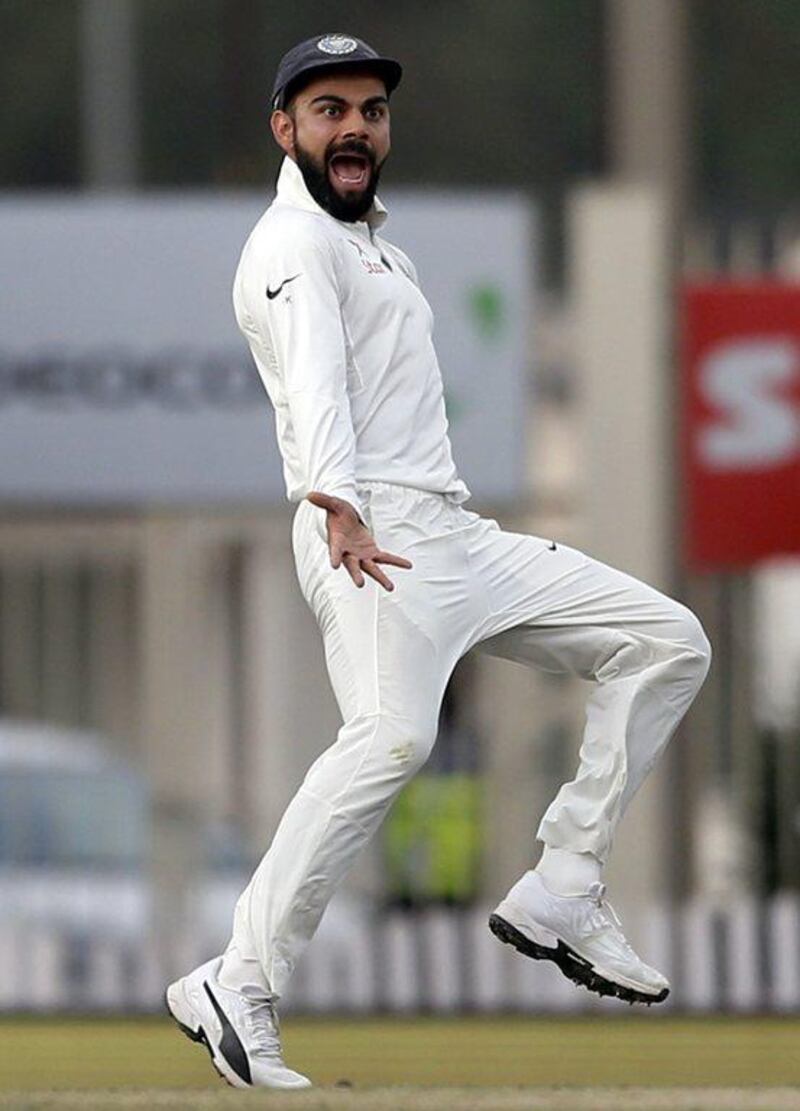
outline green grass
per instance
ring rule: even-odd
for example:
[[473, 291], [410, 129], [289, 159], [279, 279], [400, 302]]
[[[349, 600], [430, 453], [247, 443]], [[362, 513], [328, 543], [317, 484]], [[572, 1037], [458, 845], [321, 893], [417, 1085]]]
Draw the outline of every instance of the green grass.
[[[340, 1111], [375, 1109], [434, 1111], [480, 1109], [497, 1111], [650, 1108], [723, 1111], [732, 1108], [800, 1111], [800, 1019], [687, 1019], [646, 1015], [611, 1018], [597, 1016], [586, 1018], [463, 1018], [459, 1019], [287, 1020], [283, 1029], [287, 1063], [310, 1075], [318, 1089], [285, 1097], [270, 1093], [232, 1093], [216, 1078], [205, 1050], [187, 1041], [168, 1020], [6, 1020], [0, 1022], [0, 1109], [19, 1111], [159, 1107], [176, 1111], [266, 1106], [272, 1111]], [[343, 1080], [353, 1087], [334, 1087]]]

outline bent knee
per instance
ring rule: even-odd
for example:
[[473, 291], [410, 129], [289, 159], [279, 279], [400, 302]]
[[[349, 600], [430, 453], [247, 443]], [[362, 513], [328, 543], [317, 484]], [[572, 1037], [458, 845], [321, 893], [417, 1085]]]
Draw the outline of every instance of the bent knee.
[[436, 739], [436, 726], [403, 718], [393, 718], [387, 724], [386, 746], [384, 751], [385, 757], [390, 766], [395, 768], [406, 777], [414, 774], [424, 766], [434, 746]]
[[710, 666], [712, 655], [712, 650], [710, 642], [699, 619], [691, 610], [676, 602], [680, 624], [680, 643], [684, 652], [688, 649], [689, 662], [698, 678], [698, 685], [705, 679]]
[[686, 609], [686, 637], [689, 644], [706, 673], [710, 665], [712, 656], [712, 650], [710, 642], [700, 621], [693, 612]]
[[437, 721], [423, 717], [409, 717], [384, 711], [371, 717], [365, 755], [365, 771], [370, 769], [382, 779], [393, 780], [405, 780], [420, 770], [427, 760], [435, 743], [437, 732]]
[[435, 738], [415, 736], [396, 742], [387, 750], [387, 762], [390, 767], [396, 768], [399, 773], [405, 777], [413, 776], [424, 766], [432, 750]]

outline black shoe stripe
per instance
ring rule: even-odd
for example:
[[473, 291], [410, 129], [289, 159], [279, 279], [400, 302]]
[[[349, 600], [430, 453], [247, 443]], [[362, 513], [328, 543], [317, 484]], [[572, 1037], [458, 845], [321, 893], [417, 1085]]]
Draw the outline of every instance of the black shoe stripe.
[[222, 1009], [211, 990], [206, 980], [203, 986], [210, 1000], [222, 1027], [222, 1036], [218, 1048], [230, 1066], [245, 1083], [252, 1084], [251, 1072], [248, 1059], [243, 1045], [227, 1016]]
[[647, 1005], [662, 1002], [669, 995], [669, 989], [665, 988], [656, 995], [650, 995], [617, 983], [598, 973], [590, 962], [576, 953], [559, 938], [556, 948], [551, 949], [534, 943], [499, 915], [491, 914], [488, 927], [496, 937], [503, 942], [511, 945], [519, 952], [534, 959], [551, 961], [557, 965], [565, 976], [576, 984], [602, 996], [612, 996], [629, 1003], [643, 1003]]

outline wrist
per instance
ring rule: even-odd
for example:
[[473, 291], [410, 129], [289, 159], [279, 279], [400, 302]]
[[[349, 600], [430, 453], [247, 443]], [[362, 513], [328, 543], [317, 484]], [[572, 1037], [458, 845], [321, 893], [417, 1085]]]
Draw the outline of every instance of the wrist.
[[363, 522], [364, 518], [364, 514], [362, 506], [355, 484], [347, 481], [336, 483], [333, 488], [327, 491], [332, 497], [347, 505], [348, 509], [352, 509], [358, 519]]

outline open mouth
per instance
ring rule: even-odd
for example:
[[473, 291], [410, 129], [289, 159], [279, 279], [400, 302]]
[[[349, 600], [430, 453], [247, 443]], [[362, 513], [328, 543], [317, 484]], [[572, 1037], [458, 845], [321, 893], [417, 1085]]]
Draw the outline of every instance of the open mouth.
[[329, 173], [334, 184], [346, 189], [361, 189], [366, 186], [370, 175], [370, 163], [367, 157], [359, 154], [348, 153], [334, 155], [331, 159], [329, 165]]

